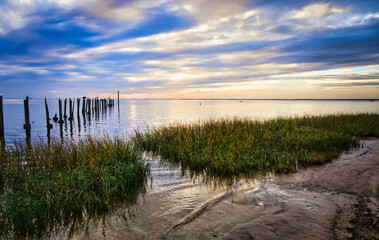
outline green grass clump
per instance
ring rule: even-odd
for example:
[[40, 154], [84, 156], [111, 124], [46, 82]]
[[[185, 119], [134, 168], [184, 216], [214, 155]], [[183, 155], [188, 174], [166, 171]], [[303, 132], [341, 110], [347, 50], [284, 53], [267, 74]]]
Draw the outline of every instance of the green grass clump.
[[286, 118], [280, 118], [264, 121], [255, 121], [248, 119], [228, 119], [210, 120], [195, 124], [176, 124], [148, 130], [144, 133], [137, 131], [134, 140], [139, 147], [158, 156], [169, 163], [181, 166], [184, 171], [188, 170], [192, 176], [200, 175], [212, 180], [235, 179], [241, 177], [250, 177], [270, 173], [283, 173], [294, 172], [299, 168], [326, 163], [337, 157], [343, 152], [359, 146], [359, 139], [363, 137], [379, 137], [379, 114], [360, 114], [350, 115], [345, 114], [341, 115], [313, 116]]
[[142, 161], [142, 153], [129, 142], [125, 142], [118, 138], [112, 139], [105, 137], [98, 140], [88, 138], [77, 142], [69, 141], [62, 142], [55, 140], [49, 145], [41, 141], [29, 146], [17, 143], [12, 147], [1, 147], [0, 152], [0, 236], [7, 238], [29, 238], [44, 236], [68, 227], [71, 229], [82, 226], [92, 220], [97, 219], [114, 210], [117, 205], [135, 202], [137, 196], [145, 190], [145, 186], [149, 172], [147, 164]]

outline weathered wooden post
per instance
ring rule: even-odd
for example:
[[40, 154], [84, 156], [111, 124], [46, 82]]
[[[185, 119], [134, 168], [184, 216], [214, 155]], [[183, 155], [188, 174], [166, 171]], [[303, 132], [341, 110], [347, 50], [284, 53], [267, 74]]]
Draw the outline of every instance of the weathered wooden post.
[[98, 112], [98, 98], [95, 98], [95, 114], [99, 113]]
[[118, 92], [118, 110], [117, 108], [118, 112], [118, 117], [120, 121], [120, 110], [119, 97], [119, 90]]
[[89, 115], [91, 112], [91, 99], [88, 99], [88, 111], [87, 111]]
[[88, 108], [89, 98], [86, 99], [86, 104], [85, 113], [89, 114], [88, 113]]
[[68, 120], [70, 120], [71, 122], [72, 118], [72, 101], [70, 97], [69, 99], [69, 116]]
[[25, 121], [25, 125], [24, 123], [23, 127], [26, 131], [27, 138], [28, 137], [30, 137], [30, 132], [31, 126], [30, 122], [29, 109], [29, 98], [28, 95], [24, 101], [24, 107]]
[[79, 111], [80, 107], [80, 98], [77, 98], [77, 115], [79, 119], [80, 113], [79, 115], [80, 109]]
[[72, 102], [72, 108], [70, 113], [70, 117], [72, 121], [73, 120], [74, 114], [75, 103], [75, 99], [73, 97]]
[[0, 137], [2, 141], [4, 138], [4, 124], [3, 109], [3, 96], [0, 96]]
[[47, 129], [49, 129], [53, 127], [52, 123], [51, 125], [50, 122], [49, 111], [46, 97], [45, 99], [45, 103], [46, 117], [46, 122], [47, 126], [46, 124]]
[[62, 101], [63, 100], [59, 99], [59, 119], [58, 123], [61, 124], [63, 123], [62, 114]]
[[84, 116], [85, 112], [86, 108], [85, 109], [86, 105], [85, 107], [86, 101], [85, 103], [86, 97], [85, 96], [81, 97], [83, 98], [82, 113]]
[[67, 98], [65, 98], [64, 105], [64, 119], [68, 118], [67, 117], [66, 110], [67, 102]]
[[87, 108], [88, 106], [87, 110], [88, 119], [89, 123], [91, 120], [91, 99], [89, 98], [87, 99], [88, 103], [87, 101]]

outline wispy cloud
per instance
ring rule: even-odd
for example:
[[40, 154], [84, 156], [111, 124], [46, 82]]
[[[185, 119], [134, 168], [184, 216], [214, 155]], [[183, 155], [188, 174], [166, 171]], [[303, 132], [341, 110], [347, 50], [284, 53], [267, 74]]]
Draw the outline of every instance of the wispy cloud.
[[[183, 0], [129, 1], [115, 0], [111, 1], [91, 0], [76, 1], [66, 0], [35, 1], [23, 0], [10, 0], [0, 4], [0, 76], [1, 92], [10, 97], [19, 97], [29, 94], [55, 96], [66, 94], [81, 95], [83, 88], [93, 95], [121, 90], [125, 97], [245, 97], [254, 96], [273, 97], [279, 94], [293, 98], [304, 96], [303, 92], [313, 93], [312, 97], [323, 96], [327, 93], [332, 97], [334, 89], [346, 89], [345, 93], [337, 96], [347, 96], [359, 86], [359, 97], [375, 97], [379, 91], [378, 83], [379, 37], [379, 3], [364, 0], [355, 2], [339, 0], [331, 1], [244, 1]], [[292, 89], [292, 95], [279, 92], [284, 89]]]

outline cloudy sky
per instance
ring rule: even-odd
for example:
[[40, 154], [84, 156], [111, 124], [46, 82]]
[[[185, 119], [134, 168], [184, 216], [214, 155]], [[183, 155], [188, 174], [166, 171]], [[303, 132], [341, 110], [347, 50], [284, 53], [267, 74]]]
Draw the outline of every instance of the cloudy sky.
[[38, 97], [114, 96], [118, 89], [124, 98], [379, 98], [379, 0], [339, 0], [331, 1], [279, 0], [124, 0], [8, 0], [0, 2], [0, 94], [7, 98]]

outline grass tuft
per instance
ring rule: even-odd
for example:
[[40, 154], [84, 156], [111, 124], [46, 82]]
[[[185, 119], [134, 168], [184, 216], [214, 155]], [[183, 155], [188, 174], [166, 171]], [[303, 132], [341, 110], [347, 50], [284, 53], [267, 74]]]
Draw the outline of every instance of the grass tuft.
[[343, 152], [360, 146], [360, 139], [367, 137], [379, 137], [379, 114], [343, 114], [339, 115], [312, 116], [285, 118], [280, 118], [264, 121], [255, 121], [248, 119], [228, 119], [210, 120], [199, 123], [189, 124], [178, 123], [163, 127], [150, 129], [145, 132], [136, 131], [134, 139], [135, 143], [144, 150], [160, 157], [168, 163], [182, 167], [183, 171], [189, 171], [192, 176], [205, 176], [206, 179], [219, 181], [227, 179], [229, 184], [242, 177], [253, 177], [257, 175], [264, 175], [270, 173], [286, 173], [293, 172], [300, 168], [327, 163], [337, 157]]
[[74, 228], [83, 226], [91, 220], [95, 220], [112, 211], [117, 205], [127, 202], [134, 202], [138, 194], [144, 192], [148, 173], [148, 165], [142, 161], [142, 153], [130, 143], [118, 138], [104, 137], [98, 140], [88, 138], [77, 142], [71, 141], [62, 142], [55, 140], [49, 145], [41, 141], [35, 142], [31, 147], [21, 143], [15, 143], [14, 146], [0, 149], [0, 236], [7, 238], [29, 238], [44, 236], [64, 228]]

